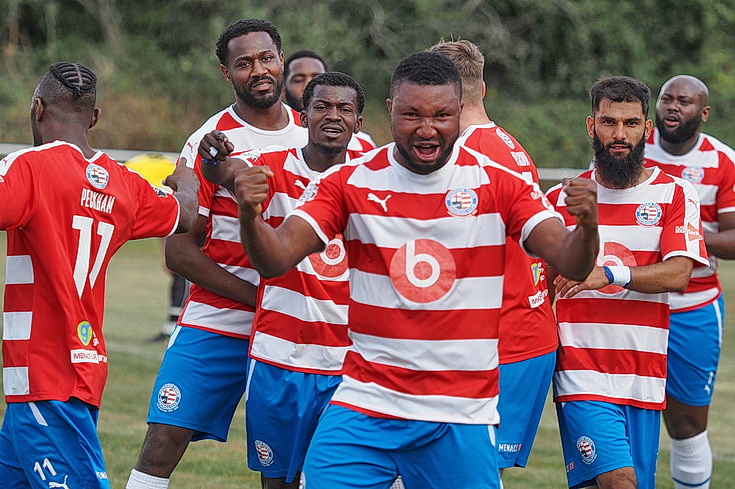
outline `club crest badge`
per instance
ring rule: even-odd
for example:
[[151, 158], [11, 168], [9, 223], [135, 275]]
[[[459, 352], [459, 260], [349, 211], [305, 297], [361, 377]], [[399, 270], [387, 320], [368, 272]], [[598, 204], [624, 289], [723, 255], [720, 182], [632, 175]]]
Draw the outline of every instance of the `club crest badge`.
[[581, 436], [576, 442], [576, 446], [582, 458], [582, 460], [585, 464], [589, 465], [593, 463], [597, 457], [596, 448], [594, 443], [589, 437], [585, 436]]
[[255, 447], [259, 462], [263, 466], [269, 466], [273, 463], [274, 459], [273, 452], [269, 445], [264, 442], [260, 440], [255, 440]]
[[693, 167], [685, 167], [682, 172], [682, 178], [694, 184], [700, 183], [703, 179], [705, 173], [703, 168]]
[[107, 170], [100, 166], [91, 162], [86, 169], [86, 178], [92, 185], [98, 189], [105, 189], [109, 181], [109, 174]]
[[175, 384], [167, 383], [162, 386], [159, 390], [157, 398], [157, 406], [161, 411], [170, 412], [178, 409], [181, 398], [181, 393], [179, 389]]
[[636, 219], [639, 224], [643, 226], [654, 226], [659, 222], [662, 216], [662, 210], [659, 204], [650, 202], [639, 205], [635, 213]]
[[450, 191], [446, 197], [446, 206], [450, 214], [455, 216], [462, 217], [470, 216], [476, 212], [478, 201], [478, 197], [475, 191], [469, 188], [459, 188]]

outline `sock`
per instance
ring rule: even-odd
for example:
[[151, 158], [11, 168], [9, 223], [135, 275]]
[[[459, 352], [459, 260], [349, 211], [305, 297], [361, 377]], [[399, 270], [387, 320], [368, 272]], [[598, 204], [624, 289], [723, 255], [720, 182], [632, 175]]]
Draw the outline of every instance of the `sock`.
[[400, 476], [397, 476], [399, 477], [395, 480], [390, 489], [404, 489], [404, 486], [402, 480]]
[[169, 484], [169, 478], [162, 478], [143, 473], [133, 469], [127, 482], [126, 489], [167, 489]]
[[671, 439], [671, 448], [670, 467], [675, 489], [709, 489], [713, 462], [712, 453], [708, 438], [708, 430], [687, 439]]

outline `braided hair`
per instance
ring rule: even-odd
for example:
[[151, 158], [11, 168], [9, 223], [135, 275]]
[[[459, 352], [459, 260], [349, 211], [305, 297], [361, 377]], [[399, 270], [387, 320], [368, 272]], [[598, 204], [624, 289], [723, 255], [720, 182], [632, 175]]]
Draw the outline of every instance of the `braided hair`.
[[81, 64], [69, 62], [57, 62], [50, 66], [37, 85], [34, 97], [39, 97], [49, 102], [63, 105], [66, 110], [74, 112], [93, 110], [96, 103], [96, 87], [97, 77], [89, 68]]

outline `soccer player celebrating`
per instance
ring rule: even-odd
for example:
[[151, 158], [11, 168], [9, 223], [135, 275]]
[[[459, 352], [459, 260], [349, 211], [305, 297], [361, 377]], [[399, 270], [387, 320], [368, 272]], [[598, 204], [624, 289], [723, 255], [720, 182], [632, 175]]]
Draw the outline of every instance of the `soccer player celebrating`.
[[[251, 340], [251, 365], [247, 388], [246, 415], [248, 467], [262, 473], [263, 488], [297, 488], [305, 455], [319, 416], [326, 406], [340, 380], [343, 361], [350, 343], [347, 333], [347, 308], [349, 296], [345, 245], [338, 235], [329, 243], [324, 252], [312, 254], [283, 276], [263, 280]], [[267, 167], [274, 174], [263, 209], [264, 220], [275, 227], [292, 211], [300, 198], [313, 190], [308, 186], [328, 169], [345, 162], [348, 143], [362, 122], [361, 112], [364, 106], [364, 91], [353, 78], [343, 73], [329, 72], [317, 76], [308, 84], [303, 96], [306, 108], [301, 115], [301, 123], [309, 130], [309, 141], [305, 147], [278, 151], [267, 151], [251, 156], [250, 164]], [[220, 132], [207, 134], [198, 151], [205, 159], [204, 174], [211, 181], [232, 189], [234, 170], [246, 167], [242, 160], [229, 158], [219, 163], [233, 148]], [[209, 147], [218, 149], [217, 160], [210, 160]]]
[[[707, 86], [692, 76], [680, 75], [669, 79], [660, 90], [656, 106], [656, 127], [646, 142], [646, 164], [657, 166], [667, 173], [683, 178], [693, 185], [700, 198], [705, 241], [709, 254], [710, 268], [695, 270], [685, 292], [671, 294], [671, 319], [668, 354], [667, 392], [667, 406], [664, 412], [664, 420], [671, 439], [670, 469], [676, 489], [709, 489], [712, 470], [712, 453], [708, 438], [707, 421], [721, 347], [724, 312], [724, 302], [717, 272], [717, 258], [735, 258], [735, 151], [710, 135], [699, 132], [701, 124], [707, 121], [710, 111]], [[692, 338], [697, 338], [697, 348], [691, 348]]]
[[198, 180], [192, 170], [181, 164], [165, 182], [176, 191], [173, 197], [151, 186], [139, 175], [89, 146], [87, 132], [98, 122], [101, 111], [96, 105], [96, 75], [82, 64], [60, 62], [52, 65], [39, 81], [32, 98], [31, 123], [35, 147], [10, 154], [0, 162], [0, 228], [7, 231], [7, 257], [3, 337], [3, 387], [7, 405], [0, 434], [0, 482], [3, 487], [61, 487], [110, 488], [96, 428], [101, 397], [108, 371], [108, 359], [102, 330], [106, 272], [111, 257], [126, 241], [187, 231], [196, 220]]
[[[273, 173], [263, 166], [237, 172], [235, 179], [241, 221], [241, 239], [255, 267], [267, 278], [284, 274], [311, 253], [322, 251], [332, 239], [342, 233], [349, 260], [350, 297], [348, 315], [352, 344], [344, 360], [343, 379], [319, 422], [304, 463], [303, 480], [306, 488], [342, 487], [388, 488], [400, 473], [407, 488], [499, 487], [493, 425], [497, 423], [497, 320], [500, 309], [506, 235], [510, 235], [566, 273], [583, 280], [592, 268], [598, 245], [594, 183], [578, 179], [568, 186], [569, 203], [580, 223], [575, 231], [566, 230], [537, 187], [480, 154], [455, 144], [459, 135], [461, 79], [453, 63], [441, 54], [422, 52], [405, 57], [394, 71], [387, 103], [395, 142], [327, 172], [319, 181], [317, 190], [275, 230], [260, 217]], [[447, 453], [461, 453], [450, 465], [444, 462]]]
[[[200, 176], [199, 215], [195, 226], [189, 233], [167, 240], [165, 251], [167, 266], [193, 283], [187, 303], [171, 338], [154, 385], [148, 416], [149, 427], [138, 461], [128, 481], [128, 489], [167, 487], [170, 475], [186, 450], [189, 442], [207, 438], [225, 442], [234, 412], [244, 392], [247, 374], [247, 352], [256, 296], [257, 274], [250, 266], [238, 241], [237, 207], [233, 195], [224, 188], [207, 182], [201, 175], [201, 159], [196, 152], [203, 135], [213, 130], [221, 130], [240, 151], [275, 145], [290, 147], [306, 144], [307, 131], [297, 123], [298, 114], [280, 102], [283, 84], [283, 57], [280, 34], [272, 23], [257, 19], [244, 19], [231, 23], [218, 38], [216, 52], [224, 78], [233, 88], [236, 102], [213, 116], [187, 140], [181, 154]], [[203, 247], [198, 246], [202, 234], [206, 234]]]
[[[540, 420], [554, 369], [558, 344], [556, 322], [548, 294], [543, 260], [529, 257], [517, 242], [509, 237], [506, 242], [505, 276], [514, 279], [505, 281], [499, 321], [499, 383], [501, 395], [497, 404], [502, 421], [497, 430], [498, 461], [500, 469], [516, 466], [526, 467]], [[487, 156], [492, 160], [522, 175], [530, 182], [538, 183], [538, 172], [531, 158], [518, 141], [488, 118], [483, 102], [486, 87], [483, 78], [484, 57], [476, 45], [467, 40], [436, 43], [430, 50], [448, 56], [456, 66], [462, 78], [462, 98], [463, 106], [460, 118], [460, 143]]]
[[[561, 344], [554, 380], [555, 398], [569, 488], [579, 488], [597, 484], [601, 489], [654, 489], [660, 426], [660, 414], [665, 405], [666, 361], [669, 292], [685, 290], [694, 264], [707, 264], [699, 214], [699, 203], [695, 190], [688, 182], [643, 166], [643, 149], [653, 124], [646, 116], [649, 106], [649, 89], [643, 82], [627, 77], [611, 77], [595, 82], [590, 91], [592, 115], [587, 117], [587, 131], [595, 146], [594, 169], [582, 174], [582, 178], [591, 178], [597, 185], [601, 253], [596, 266], [586, 280], [582, 282], [559, 277], [555, 280], [558, 326]], [[558, 185], [549, 191], [549, 199], [563, 215], [570, 229], [577, 227], [565, 203], [565, 190]]]

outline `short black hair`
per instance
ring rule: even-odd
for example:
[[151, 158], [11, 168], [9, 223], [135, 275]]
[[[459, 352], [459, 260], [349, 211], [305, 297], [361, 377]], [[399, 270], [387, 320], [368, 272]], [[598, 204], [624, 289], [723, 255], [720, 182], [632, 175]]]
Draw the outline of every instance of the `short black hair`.
[[93, 71], [82, 64], [63, 61], [50, 65], [47, 72], [40, 78], [34, 93], [34, 97], [39, 97], [49, 102], [62, 104], [69, 112], [94, 110], [96, 102], [96, 86], [97, 78]]
[[457, 92], [461, 100], [462, 90], [461, 77], [454, 63], [446, 56], [442, 54], [433, 52], [424, 51], [415, 53], [409, 55], [402, 60], [395, 69], [392, 76], [390, 89], [392, 97], [396, 88], [403, 82], [408, 82], [420, 85], [445, 85], [452, 84], [456, 86]]
[[614, 76], [601, 79], [594, 83], [590, 90], [590, 99], [592, 112], [594, 113], [598, 110], [601, 100], [606, 98], [614, 102], [640, 102], [645, 118], [648, 115], [650, 102], [650, 91], [647, 85], [642, 81], [626, 76]]
[[289, 71], [289, 66], [291, 62], [297, 59], [304, 58], [311, 58], [316, 59], [320, 61], [324, 67], [325, 72], [329, 71], [328, 66], [324, 59], [318, 54], [314, 51], [309, 49], [303, 49], [295, 52], [290, 55], [286, 60], [284, 64], [284, 78], [287, 79]]
[[221, 64], [226, 66], [229, 54], [228, 45], [229, 41], [235, 38], [254, 32], [267, 32], [276, 46], [278, 52], [280, 53], [282, 48], [282, 42], [281, 37], [276, 27], [269, 21], [260, 19], [250, 18], [248, 19], [240, 19], [230, 24], [220, 35], [216, 44], [216, 54]]
[[355, 90], [357, 97], [357, 111], [360, 115], [364, 109], [365, 101], [365, 97], [363, 89], [357, 81], [351, 76], [341, 72], [327, 72], [318, 75], [311, 80], [305, 87], [302, 98], [303, 106], [307, 108], [312, 98], [315, 87], [319, 85], [351, 88]]

